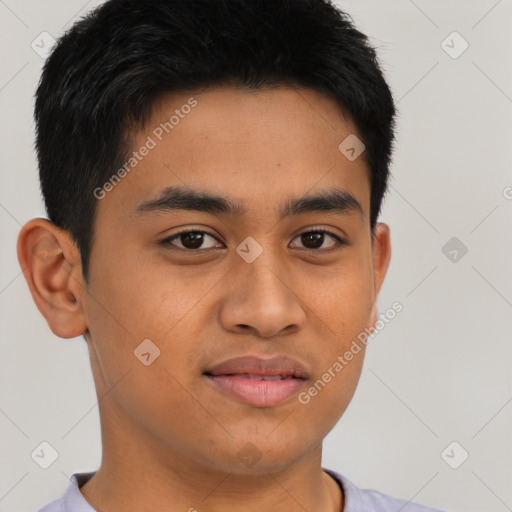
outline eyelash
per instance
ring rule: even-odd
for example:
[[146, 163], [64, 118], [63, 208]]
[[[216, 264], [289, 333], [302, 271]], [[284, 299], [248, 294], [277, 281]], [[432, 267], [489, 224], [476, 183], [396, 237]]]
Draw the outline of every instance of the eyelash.
[[[167, 247], [172, 246], [172, 250], [176, 250], [191, 253], [202, 253], [206, 251], [212, 250], [212, 248], [200, 249], [183, 249], [179, 247], [173, 246], [171, 242], [178, 238], [183, 234], [196, 233], [207, 234], [219, 242], [218, 238], [207, 231], [187, 228], [160, 241], [159, 244]], [[329, 253], [338, 250], [349, 244], [339, 237], [339, 236], [325, 228], [317, 228], [311, 229], [311, 228], [298, 234], [294, 239], [295, 239], [305, 234], [316, 233], [323, 233], [328, 235], [334, 239], [337, 245], [328, 249], [317, 249], [299, 248], [299, 250], [305, 251]]]

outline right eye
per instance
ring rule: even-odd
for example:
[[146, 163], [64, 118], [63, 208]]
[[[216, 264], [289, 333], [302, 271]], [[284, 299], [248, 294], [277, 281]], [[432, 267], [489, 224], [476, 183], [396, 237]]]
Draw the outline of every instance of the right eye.
[[184, 230], [164, 239], [159, 243], [165, 246], [173, 246], [180, 250], [189, 251], [193, 251], [209, 249], [215, 247], [215, 244], [205, 247], [201, 247], [202, 245], [208, 237], [214, 241], [218, 241], [215, 237], [206, 231], [194, 230]]

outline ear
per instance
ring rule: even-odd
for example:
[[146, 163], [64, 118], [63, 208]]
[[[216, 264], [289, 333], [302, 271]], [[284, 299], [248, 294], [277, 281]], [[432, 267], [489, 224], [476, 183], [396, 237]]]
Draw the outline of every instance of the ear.
[[374, 276], [374, 298], [372, 306], [370, 325], [374, 327], [378, 319], [377, 298], [387, 272], [391, 256], [391, 250], [390, 231], [389, 226], [383, 223], [378, 223], [375, 227], [372, 239], [372, 249]]
[[23, 227], [18, 236], [17, 249], [18, 259], [32, 296], [37, 307], [47, 321], [49, 326], [53, 333], [62, 338], [70, 338], [79, 336], [88, 330], [82, 308], [82, 297], [84, 293], [80, 254], [76, 245], [67, 231], [60, 229], [48, 220], [37, 218], [30, 221]]

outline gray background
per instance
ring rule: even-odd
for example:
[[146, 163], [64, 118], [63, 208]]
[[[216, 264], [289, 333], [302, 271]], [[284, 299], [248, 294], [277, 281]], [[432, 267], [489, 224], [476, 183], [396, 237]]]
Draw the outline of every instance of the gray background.
[[[382, 312], [398, 299], [405, 309], [370, 343], [363, 374], [352, 405], [324, 443], [324, 466], [340, 471], [360, 486], [455, 511], [512, 511], [512, 401], [510, 324], [511, 302], [511, 151], [512, 0], [451, 1], [401, 0], [390, 1], [348, 0], [338, 2], [379, 48], [380, 57], [398, 103], [400, 112], [393, 178], [381, 220], [391, 225], [393, 252], [391, 266], [379, 300]], [[0, 511], [33, 511], [63, 493], [72, 472], [96, 470], [101, 454], [98, 409], [84, 339], [62, 340], [53, 335], [34, 305], [16, 259], [15, 242], [21, 225], [34, 216], [45, 216], [38, 189], [36, 160], [33, 149], [33, 94], [44, 61], [30, 46], [43, 31], [58, 37], [71, 22], [101, 2], [0, 0], [0, 99], [1, 175], [0, 202], [0, 334], [1, 338], [0, 377]], [[45, 471], [29, 455], [43, 441], [49, 442], [59, 453], [57, 460]], [[455, 59], [464, 42], [451, 32], [457, 31], [470, 47]], [[441, 250], [452, 237], [457, 237], [456, 246]], [[461, 459], [465, 449], [470, 457], [455, 470]], [[469, 250], [462, 256], [461, 243]]]

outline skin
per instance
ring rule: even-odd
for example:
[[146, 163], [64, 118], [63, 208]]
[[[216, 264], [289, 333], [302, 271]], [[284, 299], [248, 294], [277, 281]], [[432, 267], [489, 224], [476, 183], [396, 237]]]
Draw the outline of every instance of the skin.
[[[347, 350], [358, 334], [377, 322], [376, 302], [390, 259], [389, 227], [379, 222], [372, 235], [369, 219], [370, 189], [364, 154], [351, 162], [337, 149], [341, 141], [357, 130], [332, 99], [311, 89], [240, 90], [225, 86], [193, 95], [199, 104], [118, 184], [97, 203], [89, 282], [82, 281], [80, 255], [70, 235], [44, 219], [33, 219], [24, 226], [18, 240], [18, 257], [36, 304], [55, 334], [65, 339], [84, 335], [88, 345], [100, 410], [103, 456], [98, 472], [80, 491], [95, 508], [107, 511], [164, 510], [233, 511], [243, 507], [252, 511], [342, 511], [344, 497], [334, 480], [321, 468], [322, 441], [348, 407], [361, 374], [364, 349], [305, 406], [294, 397], [275, 407], [253, 407], [217, 391], [203, 375], [206, 368], [228, 358], [244, 355], [287, 355], [300, 361], [310, 372], [306, 390]], [[141, 202], [156, 198], [163, 188], [175, 185], [221, 195], [243, 204], [247, 211], [242, 217], [183, 210], [141, 214], [134, 212]], [[309, 212], [278, 220], [276, 210], [285, 200], [336, 188], [349, 192], [361, 205], [362, 213]], [[154, 129], [192, 96], [184, 93], [164, 96], [156, 106], [144, 130], [133, 137], [133, 150], [140, 148]], [[157, 243], [187, 227], [207, 232], [202, 246], [207, 250], [198, 257], [186, 252], [179, 237], [166, 246]], [[134, 349], [147, 337], [162, 351], [149, 367], [134, 356]], [[235, 252], [238, 245], [250, 235], [264, 250], [254, 262], [248, 263]], [[312, 249], [300, 235], [314, 230], [323, 227], [348, 242], [338, 248], [329, 234]], [[245, 447], [257, 461], [250, 467], [242, 462], [239, 453]]]

